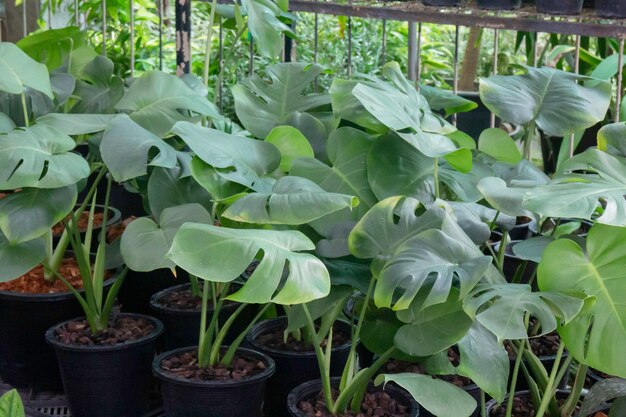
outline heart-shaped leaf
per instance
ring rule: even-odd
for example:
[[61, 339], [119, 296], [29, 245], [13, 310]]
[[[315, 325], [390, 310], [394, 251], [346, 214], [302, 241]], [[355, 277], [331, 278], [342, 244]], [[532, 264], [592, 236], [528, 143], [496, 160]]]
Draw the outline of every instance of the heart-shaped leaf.
[[290, 126], [278, 126], [272, 130], [265, 140], [278, 148], [281, 154], [280, 170], [285, 173], [289, 172], [294, 161], [298, 158], [313, 158], [314, 152], [306, 137], [295, 128]]
[[218, 119], [222, 117], [215, 106], [205, 98], [200, 96], [176, 76], [160, 72], [155, 71], [145, 73], [131, 85], [122, 98], [114, 107], [119, 110], [129, 111], [131, 119], [157, 136], [162, 137], [179, 121], [191, 121], [198, 120], [200, 116], [207, 116], [214, 119]]
[[286, 176], [277, 180], [270, 193], [254, 193], [246, 195], [236, 201], [224, 211], [223, 216], [232, 220], [250, 223], [267, 224], [301, 225], [312, 221], [345, 208], [351, 209], [357, 206], [359, 202], [357, 198], [349, 195], [326, 192], [318, 185], [308, 179], [292, 176]]
[[0, 79], [0, 91], [6, 92], [12, 94], [21, 94], [25, 92], [27, 88], [31, 88], [44, 94], [52, 100], [54, 97], [50, 83], [50, 77], [46, 66], [35, 61], [14, 44], [3, 41], [0, 45], [0, 74], [4, 74]]
[[626, 228], [596, 224], [591, 229], [586, 241], [586, 249], [581, 248], [578, 243], [568, 239], [559, 239], [548, 246], [538, 269], [538, 283], [541, 290], [566, 292], [581, 291], [593, 300], [579, 314], [560, 328], [559, 333], [567, 348], [577, 361], [609, 374], [626, 378], [626, 367], [620, 347], [626, 343], [626, 312], [622, 296], [626, 288], [626, 249], [623, 244], [626, 238]]
[[28, 128], [14, 130], [5, 135], [0, 135], [0, 189], [12, 189], [28, 187], [45, 188], [58, 188], [73, 184], [87, 177], [90, 172], [87, 162], [78, 154], [71, 152], [76, 146], [75, 142], [68, 136], [51, 127], [38, 125]]
[[240, 290], [230, 296], [229, 299], [245, 303], [261, 303], [296, 304], [308, 302], [326, 296], [330, 290], [329, 274], [323, 263], [313, 255], [297, 252], [313, 250], [315, 246], [302, 232], [246, 229], [234, 229], [191, 223], [187, 223], [180, 228], [176, 235], [171, 249], [168, 255], [176, 264], [190, 273], [208, 281], [221, 282], [231, 282], [240, 276], [257, 256], [262, 252], [262, 259], [253, 273]]
[[145, 217], [134, 220], [127, 226], [121, 239], [121, 253], [125, 263], [131, 270], [147, 272], [163, 268], [173, 269], [176, 265], [166, 256], [171, 246], [177, 231], [183, 224], [189, 222], [208, 224], [213, 222], [211, 215], [201, 206], [197, 204], [188, 204], [164, 209], [160, 215], [159, 224], [155, 223], [152, 219]]

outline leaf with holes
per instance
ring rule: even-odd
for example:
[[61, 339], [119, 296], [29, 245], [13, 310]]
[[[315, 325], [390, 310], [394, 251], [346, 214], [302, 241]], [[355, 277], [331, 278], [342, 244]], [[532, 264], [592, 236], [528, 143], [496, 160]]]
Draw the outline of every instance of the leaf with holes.
[[279, 167], [281, 155], [278, 149], [270, 143], [201, 127], [187, 122], [178, 122], [171, 131], [179, 136], [199, 158], [215, 170], [222, 178], [261, 192], [271, 191], [272, 181], [262, 177], [274, 171]]
[[148, 217], [142, 217], [131, 222], [125, 229], [121, 239], [121, 253], [125, 263], [131, 270], [147, 272], [163, 268], [173, 269], [176, 265], [166, 256], [171, 246], [177, 231], [184, 223], [190, 222], [208, 224], [212, 224], [212, 218], [208, 211], [198, 204], [193, 203], [164, 209], [160, 215], [158, 224]]
[[499, 341], [524, 339], [528, 337], [527, 329], [524, 323], [524, 316], [528, 314], [537, 319], [541, 326], [540, 335], [549, 333], [557, 329], [557, 318], [563, 323], [569, 323], [581, 310], [584, 303], [580, 292], [573, 296], [567, 295], [557, 290], [547, 290], [543, 292], [532, 292], [531, 285], [519, 284], [482, 284], [477, 286], [465, 300], [464, 309], [486, 328], [498, 337]]
[[269, 82], [255, 74], [247, 78], [232, 88], [237, 116], [245, 128], [256, 137], [265, 138], [273, 128], [284, 123], [291, 114], [297, 112], [305, 112], [329, 104], [331, 98], [325, 93], [304, 94], [304, 90], [325, 70], [322, 66], [315, 64], [291, 63], [274, 64], [267, 68], [266, 73]]
[[201, 97], [176, 76], [160, 72], [154, 71], [145, 73], [131, 85], [122, 98], [115, 106], [116, 110], [129, 111], [131, 119], [157, 136], [162, 137], [179, 121], [197, 121], [202, 116], [207, 116], [213, 119], [218, 119], [222, 117], [216, 107], [205, 98]]
[[76, 88], [74, 94], [79, 101], [71, 108], [71, 113], [83, 114], [88, 113], [104, 114], [115, 113], [115, 106], [124, 94], [124, 83], [122, 79], [114, 75], [113, 62], [107, 58], [102, 56], [97, 56], [88, 64], [82, 70], [82, 79], [77, 81]]
[[14, 130], [5, 135], [0, 136], [0, 189], [12, 189], [28, 187], [43, 188], [59, 188], [74, 184], [87, 177], [90, 172], [87, 162], [79, 155], [71, 151], [77, 146], [73, 139], [51, 127], [35, 125], [29, 128]]
[[251, 193], [240, 198], [224, 211], [223, 216], [232, 220], [249, 223], [266, 224], [301, 225], [318, 219], [324, 216], [346, 208], [351, 209], [359, 204], [358, 198], [349, 195], [327, 192], [315, 183], [307, 179], [293, 176], [286, 176], [277, 180], [270, 193]]
[[626, 363], [623, 359], [623, 348], [626, 344], [626, 307], [622, 296], [626, 290], [626, 248], [623, 244], [626, 240], [626, 228], [597, 224], [591, 228], [587, 238], [585, 251], [573, 240], [563, 239], [557, 240], [547, 247], [538, 269], [538, 284], [542, 291], [558, 291], [562, 292], [581, 291], [592, 299], [576, 317], [559, 329], [559, 333], [567, 348], [577, 361], [609, 374], [626, 378]]
[[0, 200], [0, 228], [10, 243], [14, 244], [29, 241], [44, 234], [69, 214], [75, 206], [77, 198], [76, 184], [70, 186], [54, 189], [27, 188], [15, 193], [6, 196]]
[[504, 121], [520, 125], [526, 124], [534, 120], [539, 128], [549, 135], [563, 137], [582, 129], [589, 128], [604, 119], [611, 100], [611, 83], [547, 67], [541, 68], [525, 67], [525, 73], [521, 75], [506, 76], [496, 75], [480, 79], [480, 97], [484, 104], [494, 113]]
[[31, 88], [44, 94], [52, 100], [54, 97], [51, 87], [49, 74], [46, 66], [35, 61], [31, 58], [13, 43], [4, 42], [0, 44], [0, 75], [0, 91], [6, 92], [12, 94], [21, 94], [25, 92], [27, 88]]
[[626, 158], [616, 157], [596, 149], [589, 149], [583, 153], [575, 156], [563, 163], [561, 171], [549, 184], [532, 189], [524, 196], [523, 207], [547, 217], [587, 219], [591, 220], [598, 208], [603, 205], [603, 214], [595, 220], [600, 223], [621, 226], [626, 225], [626, 201], [624, 197], [626, 193]]
[[[176, 167], [176, 153], [174, 148], [141, 126], [125, 115], [120, 115], [111, 121], [103, 136], [100, 146], [100, 150], [103, 160], [116, 181], [120, 182], [139, 177], [147, 174], [148, 166], [156, 166], [170, 168]], [[153, 149], [159, 150], [156, 156], [152, 154]]]
[[215, 282], [230, 282], [238, 278], [261, 251], [263, 257], [256, 269], [240, 290], [228, 297], [235, 301], [247, 303], [261, 303], [274, 302], [280, 304], [296, 304], [308, 302], [328, 295], [330, 288], [329, 274], [323, 263], [313, 255], [299, 252], [312, 250], [316, 247], [305, 235], [297, 231], [282, 231], [247, 229], [233, 229], [192, 223], [188, 223], [179, 228], [168, 256], [180, 267], [204, 280]]

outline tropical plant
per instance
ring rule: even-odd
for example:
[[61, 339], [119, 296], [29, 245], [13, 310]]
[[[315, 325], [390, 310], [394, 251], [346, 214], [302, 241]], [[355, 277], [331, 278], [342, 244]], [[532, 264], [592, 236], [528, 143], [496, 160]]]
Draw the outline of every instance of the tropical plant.
[[17, 390], [13, 389], [3, 394], [0, 398], [0, 412], [2, 412], [2, 415], [8, 417], [25, 417], [25, 412], [23, 404]]

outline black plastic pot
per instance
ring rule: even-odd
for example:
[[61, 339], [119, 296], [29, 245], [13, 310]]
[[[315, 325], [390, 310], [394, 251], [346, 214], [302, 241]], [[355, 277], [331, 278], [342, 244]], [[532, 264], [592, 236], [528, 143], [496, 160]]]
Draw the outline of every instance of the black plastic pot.
[[508, 10], [519, 9], [521, 6], [522, 0], [478, 0], [478, 4], [479, 8], [487, 9], [500, 10]]
[[596, 0], [595, 6], [598, 14], [603, 17], [618, 18], [622, 18], [626, 17], [626, 0]]
[[[320, 393], [322, 388], [320, 379], [306, 382], [294, 388], [288, 396], [287, 405], [291, 417], [306, 417], [306, 414], [299, 410], [298, 405], [301, 401], [313, 398]], [[410, 394], [403, 389], [391, 384], [386, 384], [383, 390], [388, 393], [391, 398], [408, 407], [409, 411], [409, 417], [416, 417], [421, 416], [420, 407]], [[339, 378], [332, 378], [331, 383], [334, 387], [339, 385]], [[378, 389], [382, 389], [382, 387], [376, 387], [370, 386], [367, 390], [374, 391]]]
[[517, 224], [508, 233], [511, 240], [524, 240], [530, 237], [531, 233], [529, 227], [532, 222], [532, 219], [527, 217], [517, 217]]
[[459, 92], [458, 95], [464, 98], [475, 102], [479, 106], [471, 111], [457, 114], [457, 125], [459, 130], [466, 133], [477, 141], [484, 130], [490, 128], [491, 118], [491, 111], [485, 106], [481, 100], [478, 92]]
[[153, 371], [161, 382], [161, 389], [165, 414], [168, 417], [261, 417], [266, 383], [275, 371], [274, 361], [269, 357], [261, 353], [242, 348], [238, 349], [238, 353], [251, 359], [262, 361], [266, 368], [262, 373], [237, 381], [189, 381], [170, 374], [161, 369], [161, 364], [163, 360], [171, 356], [196, 349], [196, 347], [187, 347], [167, 352], [157, 357], [153, 362]]
[[73, 417], [136, 417], [148, 411], [151, 405], [150, 398], [152, 383], [151, 364], [154, 357], [156, 341], [164, 329], [160, 321], [148, 316], [132, 314], [121, 314], [122, 316], [141, 317], [152, 321], [155, 331], [148, 337], [112, 346], [74, 346], [61, 343], [57, 337], [57, 330], [68, 321], [52, 327], [46, 333], [46, 341], [54, 347], [61, 372], [64, 390]]
[[[529, 229], [533, 236], [538, 236], [542, 234], [550, 234], [556, 225], [555, 219], [549, 219], [542, 224], [542, 233], [539, 233], [539, 226], [538, 222], [534, 221], [529, 225]], [[590, 230], [594, 223], [588, 220], [568, 219], [560, 219], [559, 225], [563, 225], [572, 222], [576, 221], [580, 222], [581, 226], [578, 230], [573, 233], [575, 235], [581, 237], [585, 237], [588, 235], [588, 231]]]
[[187, 274], [182, 270], [177, 270], [177, 276], [175, 277], [170, 269], [160, 269], [150, 272], [138, 272], [129, 270], [119, 291], [118, 298], [122, 311], [143, 314], [154, 314], [150, 306], [150, 298], [156, 293], [165, 289], [178, 285], [182, 282], [187, 282]]
[[[107, 220], [107, 228], [117, 224], [121, 221], [122, 217], [121, 213], [116, 207], [109, 206]], [[91, 246], [90, 251], [94, 253], [97, 251], [101, 226], [93, 227]], [[100, 212], [104, 212], [104, 206], [96, 203], [95, 210], [96, 213]], [[61, 237], [61, 235], [53, 235], [53, 242], [55, 246]], [[87, 232], [80, 232], [81, 240], [83, 243]], [[87, 206], [86, 211], [90, 211], [90, 206]], [[77, 205], [74, 209], [78, 209], [81, 206]]]
[[422, 1], [424, 5], [433, 6], [439, 6], [450, 7], [459, 6], [462, 4], [462, 0], [422, 0]]
[[[200, 328], [200, 310], [179, 310], [166, 307], [162, 305], [159, 301], [162, 297], [171, 292], [190, 288], [190, 283], [170, 287], [155, 294], [150, 299], [150, 306], [152, 310], [152, 314], [163, 322], [165, 329], [163, 340], [164, 342], [164, 350], [168, 351], [178, 348], [197, 345]], [[254, 317], [256, 313], [256, 306], [249, 304], [239, 315], [233, 324], [225, 339], [225, 343], [231, 343], [237, 336], [243, 332]], [[222, 305], [219, 317], [219, 323], [223, 324], [238, 307], [239, 303], [229, 302]], [[209, 316], [213, 311], [212, 307], [209, 307]]]
[[583, 0], [536, 0], [537, 11], [541, 13], [554, 14], [558, 15], [569, 14], [577, 14], [581, 12], [583, 5]]
[[[0, 335], [4, 335], [0, 344], [0, 378], [6, 383], [18, 388], [31, 387], [37, 390], [41, 390], [57, 392], [62, 390], [62, 384], [54, 349], [46, 343], [46, 331], [55, 324], [84, 314], [81, 306], [74, 296], [69, 292], [50, 294], [30, 294], [4, 291], [0, 291]], [[106, 282], [106, 290], [114, 283], [114, 278]]]
[[[498, 405], [496, 401], [492, 399], [486, 405], [487, 417], [491, 417], [491, 411], [497, 409]], [[530, 392], [526, 390], [521, 390], [515, 393], [515, 397], [527, 399], [529, 402], [531, 401], [530, 396]], [[561, 400], [567, 398], [570, 392], [566, 390], [557, 390], [556, 395], [557, 399]], [[505, 404], [508, 400], [508, 394], [504, 400], [501, 404]], [[604, 411], [608, 413], [608, 409]]]
[[[255, 341], [259, 336], [277, 328], [285, 328], [287, 320], [285, 316], [261, 322], [254, 326], [247, 335], [247, 342], [254, 350], [262, 353], [272, 358], [276, 364], [276, 372], [268, 384], [266, 399], [264, 407], [265, 415], [275, 417], [289, 416], [289, 412], [286, 406], [287, 397], [293, 388], [305, 382], [321, 378], [315, 352], [298, 352], [282, 350], [265, 346]], [[351, 346], [350, 341], [340, 346], [333, 347], [331, 357], [331, 365], [330, 370], [331, 376], [340, 376], [347, 360]], [[341, 327], [347, 334], [351, 334], [351, 329], [349, 324], [340, 321], [335, 325]]]
[[[516, 256], [513, 252], [513, 247], [521, 241], [515, 240], [508, 243], [505, 250], [503, 270], [504, 277], [510, 282], [512, 282], [518, 270], [522, 266], [525, 261]], [[528, 261], [522, 273], [519, 283], [525, 284], [529, 283], [537, 268], [537, 263], [530, 261]], [[496, 256], [498, 255], [500, 248], [500, 241], [491, 245]]]

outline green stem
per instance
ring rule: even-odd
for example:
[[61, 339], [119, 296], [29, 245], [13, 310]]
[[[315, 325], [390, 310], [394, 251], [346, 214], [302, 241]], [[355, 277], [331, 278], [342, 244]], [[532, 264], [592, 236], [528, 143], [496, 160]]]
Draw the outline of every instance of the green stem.
[[321, 376], [322, 388], [326, 407], [330, 411], [334, 409], [334, 404], [332, 396], [332, 389], [330, 379], [330, 369], [327, 369], [325, 362], [325, 355], [320, 345], [320, 341], [318, 340], [314, 322], [306, 304], [301, 304], [307, 321], [307, 327], [313, 339], [313, 344]]
[[507, 407], [506, 412], [506, 417], [512, 417], [513, 406], [515, 394], [516, 385], [518, 378], [523, 355], [524, 347], [524, 342], [518, 344], [516, 354], [516, 358], [513, 370], [510, 389], [508, 395]]
[[563, 405], [561, 409], [562, 411], [561, 413], [562, 417], [571, 417], [575, 410], [581, 395], [585, 382], [588, 369], [588, 366], [586, 365], [579, 364], [576, 374], [575, 380], [571, 390], [571, 392], [567, 400]]
[[29, 127], [29, 121], [28, 110], [26, 102], [26, 97], [24, 92], [22, 92], [21, 96], [21, 100], [25, 127]]
[[209, 285], [205, 282], [203, 285], [202, 294], [201, 317], [198, 352], [198, 359], [201, 366], [202, 366], [203, 362], [202, 358], [208, 357], [206, 350], [208, 347], [205, 338], [208, 337], [207, 327], [206, 327], [209, 293]]
[[565, 345], [561, 340], [556, 356], [545, 391], [539, 408], [537, 412], [536, 417], [543, 417], [554, 394], [554, 390], [553, 389], [555, 385], [555, 381], [559, 368], [561, 360], [564, 351]]
[[500, 243], [497, 259], [497, 262], [500, 268], [500, 272], [503, 272], [504, 260], [505, 255], [506, 251], [506, 248], [509, 242], [509, 237], [508, 232], [503, 232], [502, 239]]
[[536, 124], [535, 120], [531, 120], [526, 127], [526, 131], [523, 140], [523, 158], [530, 161], [531, 159], [532, 141], [534, 137], [535, 132]]
[[486, 398], [485, 393], [482, 389], [480, 392], [480, 400], [481, 406], [480, 404], [481, 410], [481, 417], [487, 417], [486, 410]]
[[435, 158], [434, 159], [434, 172], [433, 170], [434, 180], [435, 196], [437, 199], [440, 198], [440, 194], [439, 175], [439, 158], [437, 157]]

